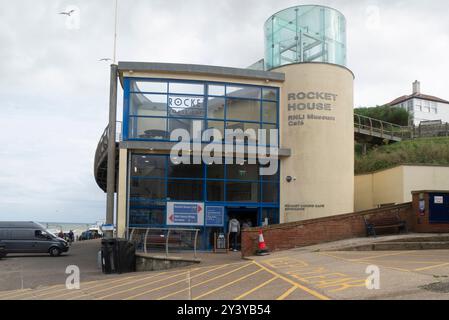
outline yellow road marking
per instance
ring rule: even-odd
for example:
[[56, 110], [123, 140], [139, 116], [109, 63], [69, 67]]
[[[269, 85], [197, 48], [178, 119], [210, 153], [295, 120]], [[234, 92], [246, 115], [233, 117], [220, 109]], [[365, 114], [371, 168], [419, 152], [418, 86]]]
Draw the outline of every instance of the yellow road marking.
[[272, 270], [267, 268], [261, 264], [255, 261], [252, 262], [254, 263], [263, 269], [271, 273], [272, 274], [277, 276], [287, 282], [308, 293], [322, 300], [330, 300], [330, 298], [322, 294], [321, 294], [314, 290], [306, 287], [284, 276], [283, 276]]
[[353, 261], [353, 260], [337, 256], [327, 253], [321, 252], [317, 252], [318, 254], [328, 256], [337, 259], [347, 262], [352, 262], [365, 264], [370, 265], [374, 263], [377, 265], [387, 268], [399, 271], [407, 272], [411, 272], [410, 270], [406, 269], [388, 266], [378, 263], [380, 262], [374, 261]]
[[[210, 282], [223, 277], [230, 274], [235, 272], [239, 270], [249, 266], [253, 264], [249, 263], [238, 268], [212, 278], [201, 282], [194, 285], [189, 288], [192, 288], [202, 285], [202, 284]], [[157, 300], [161, 300], [166, 298], [177, 294], [186, 291], [190, 289], [188, 288], [186, 288], [181, 290], [180, 290], [171, 293], [162, 297], [157, 298]]]
[[431, 269], [440, 267], [444, 266], [449, 265], [449, 263], [443, 263], [441, 264], [433, 265], [425, 267], [414, 269], [414, 271], [422, 271]]
[[[101, 283], [88, 288], [89, 290], [95, 288], [106, 285], [110, 285], [110, 284], [126, 280], [132, 278], [136, 277], [134, 276], [132, 277], [127, 277], [119, 279], [115, 279], [115, 280], [109, 282], [108, 280], [100, 280], [103, 282]], [[41, 294], [35, 295], [33, 292], [33, 298], [45, 296], [51, 294], [60, 292], [68, 290], [65, 286], [64, 288]], [[55, 289], [53, 288], [47, 288], [50, 289]], [[40, 293], [39, 291], [38, 293]], [[107, 283], [104, 283], [105, 282]]]
[[250, 290], [247, 291], [239, 296], [233, 299], [235, 300], [239, 300], [245, 297], [259, 289], [267, 285], [273, 281], [279, 278], [277, 277], [279, 276], [275, 276], [270, 279], [255, 287]]
[[193, 300], [197, 300], [203, 297], [220, 290], [231, 285], [249, 277], [262, 271], [262, 269], [259, 269], [251, 273], [241, 277], [223, 285], [213, 289], [194, 298], [193, 299]]
[[285, 292], [280, 296], [275, 299], [278, 300], [283, 300], [287, 297], [298, 288], [295, 286], [293, 286]]
[[[148, 293], [155, 291], [174, 285], [178, 283], [185, 282], [186, 280], [187, 279], [182, 279], [184, 280], [177, 281], [160, 287], [151, 289], [139, 294], [125, 298], [125, 300], [130, 300]], [[210, 270], [208, 270], [192, 277], [190, 278], [192, 279], [216, 270], [222, 268], [226, 266], [228, 266], [228, 264], [227, 264], [216, 267]], [[118, 292], [120, 293], [126, 292], [132, 290], [134, 289], [131, 289], [129, 290]]]
[[[149, 279], [162, 275], [166, 274], [166, 272], [163, 272], [147, 277], [135, 279], [134, 277], [127, 280], [132, 280], [115, 286], [109, 287], [106, 288], [101, 290], [95, 291], [95, 294], [106, 291], [110, 291], [112, 289], [116, 288], [140, 281], [142, 280]], [[96, 287], [92, 287], [88, 288], [79, 290], [74, 290], [73, 292], [69, 292], [58, 296], [57, 298], [61, 298], [60, 297], [69, 295], [73, 293], [76, 293], [77, 295], [67, 300], [69, 300], [76, 299], [80, 297], [82, 297], [88, 294], [87, 290], [91, 290]], [[108, 285], [106, 284], [112, 284], [110, 283], [104, 284], [104, 283], [98, 286]], [[80, 296], [79, 294], [81, 290], [82, 294]], [[49, 299], [51, 298], [47, 298], [45, 299]], [[176, 276], [175, 274], [173, 277]]]
[[[97, 297], [96, 299], [102, 299], [113, 296], [117, 294], [128, 292], [133, 290], [148, 286], [159, 282], [168, 280], [172, 278], [173, 278], [188, 274], [187, 273], [187, 271], [182, 271], [184, 272], [180, 273], [161, 279], [147, 283], [145, 283], [141, 285], [127, 289], [111, 293], [104, 296]], [[185, 281], [183, 280], [178, 280], [181, 281]]]
[[16, 290], [13, 291], [6, 294], [1, 295], [0, 298], [1, 299], [10, 299], [11, 297], [18, 296], [26, 294], [32, 290], [28, 288], [27, 289], [19, 290], [21, 292], [19, 292]]
[[366, 260], [380, 258], [378, 257], [392, 256], [405, 254], [411, 252], [409, 251], [405, 251], [401, 252], [387, 253], [376, 255], [359, 258], [348, 259], [351, 261], [355, 261]]

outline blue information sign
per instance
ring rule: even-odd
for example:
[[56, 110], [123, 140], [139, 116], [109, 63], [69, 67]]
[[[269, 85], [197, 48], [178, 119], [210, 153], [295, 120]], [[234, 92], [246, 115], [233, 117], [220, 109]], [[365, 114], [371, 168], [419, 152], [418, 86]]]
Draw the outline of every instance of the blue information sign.
[[224, 207], [222, 206], [207, 206], [206, 208], [205, 223], [206, 226], [210, 226], [223, 227], [224, 225]]
[[204, 203], [174, 202], [167, 202], [167, 225], [178, 225], [201, 226], [204, 224]]

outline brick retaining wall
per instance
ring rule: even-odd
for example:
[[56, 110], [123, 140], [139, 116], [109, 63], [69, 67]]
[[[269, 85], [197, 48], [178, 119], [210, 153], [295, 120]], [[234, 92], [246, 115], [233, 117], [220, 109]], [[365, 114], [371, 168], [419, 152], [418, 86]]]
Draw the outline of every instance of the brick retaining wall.
[[394, 214], [398, 212], [401, 218], [406, 221], [409, 229], [413, 227], [412, 202], [376, 209], [334, 216], [302, 221], [281, 224], [260, 228], [251, 228], [242, 230], [242, 256], [247, 256], [254, 255], [257, 249], [259, 229], [263, 230], [264, 239], [269, 251], [283, 250], [333, 241], [366, 236], [366, 231], [363, 216], [367, 215], [372, 216], [372, 215], [379, 216]]

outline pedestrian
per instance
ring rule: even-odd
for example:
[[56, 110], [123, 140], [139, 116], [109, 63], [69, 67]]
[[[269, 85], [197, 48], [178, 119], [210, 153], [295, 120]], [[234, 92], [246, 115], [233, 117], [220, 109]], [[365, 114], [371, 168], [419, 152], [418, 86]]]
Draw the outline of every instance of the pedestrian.
[[64, 234], [62, 230], [63, 229], [61, 229], [58, 235], [59, 238], [63, 239], [64, 238]]
[[229, 222], [228, 230], [232, 239], [233, 245], [233, 251], [236, 252], [237, 250], [237, 246], [238, 236], [240, 232], [240, 223], [234, 216]]
[[69, 237], [69, 239], [70, 243], [74, 242], [74, 234], [72, 230], [70, 230], [68, 235]]

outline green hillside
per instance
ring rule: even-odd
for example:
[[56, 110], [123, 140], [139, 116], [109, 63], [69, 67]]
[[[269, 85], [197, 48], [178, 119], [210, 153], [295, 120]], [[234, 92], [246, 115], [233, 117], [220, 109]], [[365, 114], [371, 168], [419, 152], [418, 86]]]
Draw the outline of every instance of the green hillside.
[[355, 159], [355, 174], [361, 174], [389, 168], [402, 164], [419, 164], [442, 165], [449, 165], [449, 138], [445, 137], [439, 137], [437, 138], [426, 138], [404, 141], [371, 149], [367, 154], [363, 156], [356, 152]]

